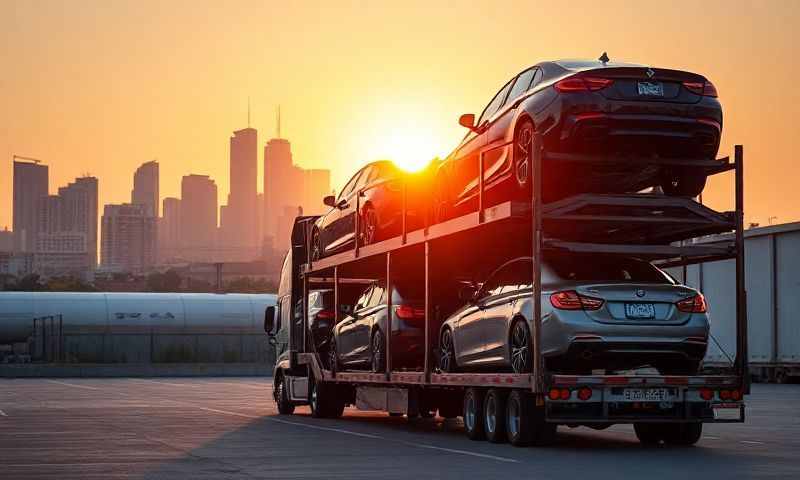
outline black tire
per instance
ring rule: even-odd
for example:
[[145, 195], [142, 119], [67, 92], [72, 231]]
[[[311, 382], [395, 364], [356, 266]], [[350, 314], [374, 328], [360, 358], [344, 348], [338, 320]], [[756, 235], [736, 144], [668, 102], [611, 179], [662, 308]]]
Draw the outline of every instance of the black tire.
[[439, 367], [442, 372], [449, 373], [457, 372], [458, 368], [456, 362], [452, 331], [448, 328], [447, 328], [442, 331], [439, 344]]
[[522, 188], [526, 188], [531, 177], [533, 148], [533, 137], [535, 130], [533, 123], [529, 118], [524, 118], [516, 128], [514, 142], [514, 164], [513, 162], [514, 174], [518, 185]]
[[288, 392], [286, 388], [284, 375], [280, 374], [276, 379], [274, 385], [273, 394], [279, 414], [284, 415], [292, 415], [295, 409], [295, 405], [290, 400], [288, 396]]
[[468, 438], [476, 441], [485, 439], [485, 432], [483, 418], [483, 395], [481, 390], [474, 388], [468, 388], [465, 393], [463, 409], [464, 429]]
[[384, 373], [386, 369], [385, 346], [385, 342], [382, 331], [380, 329], [376, 329], [372, 336], [370, 345], [371, 355], [370, 365], [373, 373]]
[[510, 331], [509, 340], [509, 361], [514, 373], [530, 373], [532, 369], [532, 352], [530, 334], [526, 321], [519, 319], [514, 321]]
[[639, 441], [644, 445], [657, 445], [664, 440], [664, 424], [652, 423], [634, 423], [634, 431]]
[[661, 183], [661, 187], [664, 193], [669, 196], [696, 197], [702, 193], [706, 183], [706, 174], [702, 171], [690, 169], [686, 169], [678, 172], [672, 172], [665, 174]]
[[488, 440], [493, 443], [503, 443], [507, 441], [506, 430], [506, 393], [501, 390], [495, 389], [488, 390], [484, 399], [484, 413], [483, 418], [485, 435]]
[[506, 402], [506, 423], [505, 427], [508, 440], [511, 444], [517, 447], [523, 447], [531, 444], [532, 436], [532, 425], [530, 415], [530, 396], [524, 392], [519, 390], [513, 390], [509, 395]]
[[664, 442], [669, 445], [684, 446], [692, 446], [698, 442], [702, 435], [702, 428], [703, 424], [699, 422], [691, 423], [675, 423], [662, 425], [663, 429]]
[[377, 237], [379, 227], [377, 214], [374, 208], [370, 205], [364, 205], [359, 224], [360, 233], [359, 231], [360, 245], [362, 246], [369, 245], [375, 242]]
[[309, 404], [311, 411], [311, 416], [315, 418], [325, 418], [326, 416], [325, 401], [324, 403], [325, 398], [323, 385], [319, 384], [311, 379], [308, 380], [310, 381], [309, 388]]
[[338, 354], [335, 341], [335, 336], [331, 335], [328, 345], [329, 345], [328, 350], [327, 366], [330, 371], [334, 372], [339, 371], [339, 365]]
[[312, 248], [311, 257], [312, 261], [316, 261], [322, 258], [323, 254], [323, 250], [321, 238], [321, 234], [317, 228], [314, 228], [312, 235]]

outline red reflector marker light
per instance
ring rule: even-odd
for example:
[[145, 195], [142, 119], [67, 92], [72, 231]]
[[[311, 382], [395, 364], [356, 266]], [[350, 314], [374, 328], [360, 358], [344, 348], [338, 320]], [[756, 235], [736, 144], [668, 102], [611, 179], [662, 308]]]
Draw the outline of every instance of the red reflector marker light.
[[560, 395], [559, 389], [555, 388], [551, 388], [548, 393], [548, 398], [549, 396], [550, 400], [555, 400], [559, 399]]
[[556, 292], [550, 295], [550, 300], [553, 307], [564, 310], [597, 310], [601, 308], [604, 303], [603, 299], [585, 296], [579, 294], [573, 290]]
[[731, 392], [728, 390], [722, 390], [719, 392], [719, 396], [721, 400], [729, 400], [731, 397]]
[[581, 76], [571, 76], [555, 83], [554, 87], [558, 92], [563, 93], [598, 91], [608, 87], [613, 84], [613, 80], [599, 77]]
[[742, 399], [741, 391], [737, 390], [732, 390], [730, 395], [732, 400], [738, 401]]
[[705, 299], [703, 295], [698, 293], [697, 295], [687, 298], [676, 303], [676, 305], [679, 311], [687, 313], [707, 313], [707, 304]]
[[578, 397], [581, 401], [585, 401], [590, 399], [592, 395], [592, 391], [589, 387], [584, 387], [578, 390]]
[[322, 310], [318, 312], [317, 311], [316, 318], [321, 319], [333, 319], [335, 315], [334, 311], [328, 310]]
[[563, 400], [569, 400], [570, 398], [570, 391], [571, 390], [564, 388], [560, 390], [560, 399]]
[[713, 398], [714, 393], [713, 390], [706, 388], [701, 388], [699, 392], [702, 399], [706, 401], [711, 401]]

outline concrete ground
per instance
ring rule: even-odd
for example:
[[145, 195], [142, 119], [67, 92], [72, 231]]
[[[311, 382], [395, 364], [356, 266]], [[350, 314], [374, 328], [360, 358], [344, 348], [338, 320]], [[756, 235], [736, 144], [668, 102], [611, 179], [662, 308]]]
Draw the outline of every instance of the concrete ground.
[[560, 479], [568, 478], [599, 479], [754, 478], [800, 478], [800, 385], [754, 385], [754, 393], [748, 399], [748, 419], [745, 424], [707, 425], [702, 439], [695, 448], [643, 447], [637, 442], [630, 426], [616, 426], [604, 431], [560, 427], [557, 445], [546, 448], [521, 448], [466, 440], [459, 422], [424, 421], [410, 426], [403, 418], [389, 418], [386, 414], [346, 411], [344, 418], [336, 420], [313, 420], [304, 406], [292, 416], [278, 416], [271, 398], [270, 378], [162, 378], [158, 379], [0, 379], [0, 479], [141, 478], [239, 479], [250, 478], [353, 478], [378, 479], [451, 478], [496, 478], [510, 474], [515, 478]]

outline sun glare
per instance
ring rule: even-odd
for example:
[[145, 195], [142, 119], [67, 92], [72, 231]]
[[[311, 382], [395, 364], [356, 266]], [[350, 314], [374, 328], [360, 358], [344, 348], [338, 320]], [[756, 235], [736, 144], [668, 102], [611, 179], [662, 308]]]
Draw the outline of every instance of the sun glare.
[[419, 171], [426, 167], [434, 157], [438, 155], [438, 144], [431, 135], [421, 131], [407, 130], [388, 131], [384, 137], [375, 139], [375, 156], [391, 160], [398, 166], [404, 170], [411, 172]]

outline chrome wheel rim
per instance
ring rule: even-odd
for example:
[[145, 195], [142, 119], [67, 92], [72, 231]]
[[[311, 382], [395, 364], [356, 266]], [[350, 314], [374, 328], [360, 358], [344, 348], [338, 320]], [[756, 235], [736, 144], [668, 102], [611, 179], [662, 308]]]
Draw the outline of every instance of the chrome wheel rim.
[[321, 243], [319, 231], [315, 230], [313, 234], [312, 243], [312, 260], [319, 260], [321, 257]]
[[452, 338], [450, 333], [447, 330], [442, 336], [441, 346], [440, 361], [440, 366], [441, 370], [447, 372], [451, 371], [452, 366], [452, 362], [454, 355], [452, 346]]
[[381, 364], [382, 356], [382, 335], [378, 330], [373, 337], [372, 360], [372, 368], [375, 373], [379, 372]]
[[529, 367], [529, 353], [530, 351], [527, 330], [521, 321], [515, 324], [511, 337], [511, 366], [515, 373], [523, 373], [527, 371]]
[[529, 167], [531, 163], [533, 136], [533, 125], [527, 124], [519, 131], [517, 140], [515, 144], [515, 172], [518, 183], [523, 186], [527, 181], [529, 174]]
[[318, 399], [317, 388], [315, 384], [312, 384], [311, 397], [310, 401], [312, 409], [315, 413], [318, 409], [318, 403], [317, 405]]
[[475, 408], [476, 410], [475, 400], [473, 396], [469, 396], [466, 401], [466, 406], [464, 414], [464, 422], [467, 429], [471, 431], [474, 430], [476, 421], [476, 415]]
[[495, 397], [491, 394], [487, 399], [485, 407], [486, 412], [485, 417], [486, 421], [485, 423], [487, 432], [494, 433], [496, 426], [496, 415], [497, 411]]

